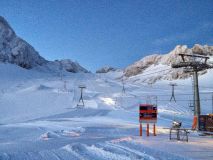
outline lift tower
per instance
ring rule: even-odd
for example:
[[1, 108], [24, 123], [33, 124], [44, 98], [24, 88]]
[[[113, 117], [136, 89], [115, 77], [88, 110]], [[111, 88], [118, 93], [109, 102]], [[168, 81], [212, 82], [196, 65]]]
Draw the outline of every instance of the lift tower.
[[189, 73], [193, 73], [194, 89], [194, 102], [195, 106], [194, 115], [197, 119], [197, 130], [199, 130], [199, 121], [198, 119], [200, 115], [200, 100], [199, 91], [198, 76], [198, 72], [201, 71], [208, 69], [213, 68], [213, 65], [208, 64], [207, 61], [209, 58], [209, 57], [196, 54], [197, 53], [192, 53], [194, 54], [179, 54], [180, 57], [181, 55], [182, 62], [177, 62], [179, 63], [172, 64], [172, 68], [184, 68], [184, 72]]
[[126, 89], [125, 91], [125, 85], [123, 77], [122, 79], [122, 94], [125, 94]]
[[82, 85], [79, 85], [79, 87], [81, 91], [81, 92], [78, 104], [77, 105], [77, 106], [81, 106], [84, 107], [85, 103], [84, 105], [83, 94], [83, 89], [86, 89], [86, 86]]
[[171, 102], [173, 98], [174, 102], [176, 102], [174, 91], [175, 86], [177, 86], [177, 84], [175, 83], [170, 83], [170, 86], [172, 86], [172, 94], [170, 99], [170, 103]]

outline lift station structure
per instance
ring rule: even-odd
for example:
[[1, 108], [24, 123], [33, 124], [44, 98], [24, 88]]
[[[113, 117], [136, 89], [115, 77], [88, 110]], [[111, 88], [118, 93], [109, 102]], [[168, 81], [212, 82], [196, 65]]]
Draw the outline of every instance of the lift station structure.
[[195, 117], [197, 122], [196, 126], [196, 129], [199, 130], [199, 120], [198, 120], [200, 116], [201, 111], [200, 106], [199, 86], [198, 79], [198, 72], [208, 69], [213, 68], [213, 65], [207, 63], [207, 62], [209, 58], [208, 56], [204, 56], [198, 53], [194, 53], [192, 54], [179, 54], [179, 56], [181, 56], [182, 61], [174, 64], [172, 64], [172, 68], [184, 68], [184, 72], [187, 73], [193, 73], [193, 78], [194, 84], [193, 89], [194, 87], [194, 119]]

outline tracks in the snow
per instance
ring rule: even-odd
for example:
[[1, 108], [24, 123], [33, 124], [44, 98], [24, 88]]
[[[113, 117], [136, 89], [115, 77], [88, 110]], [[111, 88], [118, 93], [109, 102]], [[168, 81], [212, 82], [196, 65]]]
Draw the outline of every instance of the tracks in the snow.
[[133, 160], [131, 159], [138, 160], [153, 160], [155, 159], [151, 156], [136, 150], [128, 148], [127, 146], [123, 146], [118, 144], [108, 143], [102, 143], [93, 145], [89, 145], [80, 143], [73, 143], [75, 144], [70, 144], [58, 149], [50, 150], [46, 150], [38, 152], [16, 152], [8, 154], [4, 153], [0, 153], [0, 159], [3, 160], [56, 160], [70, 160], [68, 159], [77, 160]]

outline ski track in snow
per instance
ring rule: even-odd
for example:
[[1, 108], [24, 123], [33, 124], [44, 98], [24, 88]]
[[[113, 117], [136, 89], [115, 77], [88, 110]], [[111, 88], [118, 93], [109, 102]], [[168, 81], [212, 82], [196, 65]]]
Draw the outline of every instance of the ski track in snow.
[[[164, 160], [201, 159], [212, 159], [213, 155], [212, 138], [206, 138], [204, 143], [200, 137], [193, 133], [190, 135], [193, 141], [187, 145], [192, 150], [197, 154], [190, 154], [182, 149], [175, 153], [175, 149], [183, 145], [182, 142], [174, 142], [168, 143], [168, 132], [161, 128], [170, 126], [173, 119], [178, 119], [183, 121], [183, 125], [187, 128], [191, 126], [192, 113], [186, 104], [182, 102], [175, 103], [159, 102], [159, 116], [157, 125], [159, 136], [156, 138], [149, 136], [150, 140], [144, 137], [140, 139], [138, 136], [138, 104], [145, 102], [144, 95], [161, 95], [171, 90], [166, 82], [159, 82], [158, 86], [162, 85], [165, 89], [158, 90], [142, 85], [129, 82], [126, 85], [126, 93], [121, 93], [122, 89], [122, 84], [119, 78], [121, 74], [115, 75], [73, 74], [63, 77], [67, 82], [67, 88], [64, 88], [64, 82], [58, 77], [48, 75], [48, 76], [31, 73], [30, 77], [13, 67], [8, 69], [19, 72], [21, 77], [13, 78], [5, 76], [1, 81], [0, 88], [1, 92], [0, 101], [1, 110], [0, 117], [0, 160], [66, 160], [70, 159], [75, 160], [88, 160], [92, 159], [96, 160], [140, 160]], [[87, 86], [83, 93], [85, 101], [85, 108], [76, 108], [79, 99], [80, 93], [78, 86], [83, 84]], [[152, 148], [151, 144], [155, 144], [157, 146]], [[166, 147], [164, 152], [160, 147]], [[196, 146], [194, 151], [192, 145]], [[189, 85], [189, 94], [191, 88]], [[4, 85], [7, 80], [9, 82]], [[204, 110], [208, 110], [207, 106]], [[144, 128], [143, 133], [146, 133]]]

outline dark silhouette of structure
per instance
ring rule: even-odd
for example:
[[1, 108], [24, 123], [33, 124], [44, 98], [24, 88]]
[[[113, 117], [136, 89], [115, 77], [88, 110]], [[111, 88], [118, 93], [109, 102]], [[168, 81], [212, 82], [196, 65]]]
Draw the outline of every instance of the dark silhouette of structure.
[[172, 94], [170, 100], [171, 103], [172, 99], [176, 102], [175, 96], [174, 92], [175, 94], [174, 90], [175, 86], [176, 86], [178, 85], [174, 83], [170, 83], [170, 86], [172, 86]]
[[87, 86], [81, 85], [79, 87], [81, 91], [80, 97], [79, 100], [79, 104], [78, 102], [77, 106], [81, 106], [84, 107], [85, 103], [84, 105], [83, 94], [83, 89], [87, 88], [85, 87]]
[[124, 79], [122, 79], [122, 93], [125, 94], [126, 90], [125, 91], [125, 86]]

